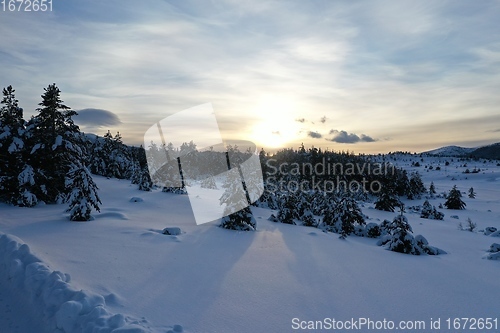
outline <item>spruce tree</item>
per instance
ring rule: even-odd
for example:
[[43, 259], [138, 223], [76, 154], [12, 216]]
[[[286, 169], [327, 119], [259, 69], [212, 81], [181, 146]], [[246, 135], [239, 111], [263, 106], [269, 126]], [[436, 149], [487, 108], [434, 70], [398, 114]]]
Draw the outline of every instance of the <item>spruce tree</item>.
[[68, 199], [69, 205], [67, 212], [70, 212], [70, 221], [89, 221], [91, 217], [92, 208], [99, 212], [100, 210], [99, 205], [101, 202], [97, 193], [98, 187], [94, 182], [90, 173], [84, 165], [74, 165], [68, 173], [66, 180], [66, 186], [69, 193]]
[[399, 198], [392, 187], [390, 186], [383, 186], [381, 190], [378, 195], [378, 199], [375, 202], [375, 209], [380, 210], [391, 212], [394, 212], [395, 208], [400, 205], [400, 201]]
[[408, 184], [407, 195], [408, 199], [412, 200], [415, 199], [419, 199], [421, 196], [421, 194], [426, 192], [426, 190], [420, 175], [418, 172], [416, 172], [411, 174]]
[[457, 188], [455, 184], [448, 194], [446, 202], [444, 204], [448, 210], [449, 209], [461, 210], [465, 209], [466, 204], [461, 199], [462, 195], [460, 191]]
[[[26, 189], [20, 189], [18, 177], [23, 171], [27, 167], [25, 159], [25, 122], [23, 118], [23, 109], [19, 107], [18, 101], [15, 97], [15, 90], [10, 86], [3, 89], [3, 97], [1, 102], [0, 115], [0, 200], [14, 204], [18, 204], [18, 202], [24, 194]], [[30, 206], [35, 202], [30, 199]]]
[[323, 224], [326, 230], [340, 234], [340, 238], [344, 239], [349, 235], [354, 232], [356, 225], [362, 226], [365, 225], [365, 219], [355, 199], [350, 194], [342, 194], [340, 198], [333, 200], [331, 199], [324, 211], [323, 220]]
[[355, 199], [345, 193], [337, 203], [334, 209], [336, 215], [340, 224], [340, 238], [344, 239], [353, 232], [356, 225], [365, 225], [364, 217]]
[[139, 190], [144, 191], [151, 191], [151, 189], [153, 185], [148, 171], [146, 167], [144, 167], [141, 172], [140, 174], [139, 181], [138, 186], [139, 184]]
[[64, 104], [60, 97], [60, 90], [54, 83], [45, 88], [40, 107], [36, 110], [40, 113], [31, 119], [27, 127], [27, 135], [30, 145], [30, 160], [35, 172], [35, 194], [39, 199], [49, 203], [64, 202], [68, 193], [65, 184], [65, 177], [74, 166], [78, 166], [83, 159], [81, 147], [79, 145], [79, 129], [72, 119], [77, 113]]
[[223, 212], [224, 216], [221, 220], [220, 228], [244, 231], [252, 231], [256, 230], [256, 222], [248, 205], [247, 195], [238, 169], [233, 167], [227, 174], [227, 178], [223, 185], [225, 190], [219, 200], [221, 205], [225, 205]]
[[302, 222], [304, 226], [313, 227], [317, 227], [318, 225], [318, 223], [314, 217], [314, 216], [311, 210], [310, 209], [306, 209], [302, 215], [301, 218]]
[[421, 213], [420, 218], [439, 220], [443, 220], [444, 216], [444, 214], [438, 211], [437, 211], [436, 207], [431, 205], [428, 200], [425, 200], [424, 204], [423, 204]]
[[405, 215], [403, 215], [405, 209], [401, 208], [401, 213], [394, 218], [392, 222], [388, 227], [388, 231], [390, 235], [387, 244], [387, 248], [392, 251], [397, 252], [408, 254], [421, 254], [415, 246], [415, 242], [412, 229]]
[[474, 199], [476, 197], [476, 193], [473, 188], [472, 186], [469, 190], [468, 195], [468, 197]]
[[35, 173], [33, 169], [30, 165], [26, 164], [25, 167], [18, 176], [17, 180], [19, 185], [18, 190], [18, 195], [12, 203], [19, 206], [26, 207], [33, 207], [38, 203], [38, 199], [34, 193], [35, 181]]
[[432, 181], [429, 187], [429, 193], [431, 197], [432, 199], [436, 193], [436, 191], [435, 186], [433, 182]]
[[293, 195], [294, 194], [288, 193], [282, 196], [280, 201], [279, 204], [279, 210], [277, 215], [277, 219], [282, 223], [295, 225], [294, 217], [296, 216], [296, 208], [295, 201]]

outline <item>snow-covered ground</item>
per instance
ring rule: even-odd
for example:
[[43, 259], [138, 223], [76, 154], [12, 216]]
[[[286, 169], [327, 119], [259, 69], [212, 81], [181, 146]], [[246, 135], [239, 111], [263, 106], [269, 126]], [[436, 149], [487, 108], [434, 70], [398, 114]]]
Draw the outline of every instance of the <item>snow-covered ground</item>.
[[[500, 298], [500, 261], [483, 259], [492, 243], [500, 243], [500, 239], [477, 232], [458, 231], [457, 225], [470, 217], [480, 230], [490, 226], [500, 229], [500, 169], [495, 162], [470, 162], [466, 168], [456, 159], [446, 168], [444, 162], [452, 158], [400, 156], [396, 163], [421, 174], [427, 188], [432, 180], [438, 192], [448, 192], [454, 184], [464, 193], [472, 186], [477, 194], [476, 199], [463, 198], [467, 205], [464, 211], [439, 210], [445, 213], [444, 221], [421, 219], [417, 213], [406, 213], [415, 234], [423, 234], [432, 245], [445, 250], [448, 254], [436, 256], [414, 256], [390, 252], [376, 245], [377, 240], [352, 236], [340, 241], [338, 235], [307, 227], [278, 224], [267, 220], [272, 211], [260, 208], [252, 208], [257, 220], [257, 232], [237, 232], [217, 228], [215, 222], [196, 226], [187, 196], [159, 192], [141, 192], [127, 181], [94, 176], [103, 203], [101, 212], [91, 222], [69, 222], [63, 206], [55, 205], [20, 208], [0, 204], [0, 233], [13, 235], [0, 240], [0, 310], [0, 332], [41, 332], [58, 326], [61, 332], [70, 332], [81, 324], [104, 327], [100, 332], [135, 332], [146, 331], [163, 332], [222, 333], [293, 332], [300, 322], [328, 318], [345, 321], [361, 318], [377, 321], [425, 321], [424, 330], [398, 330], [402, 332], [455, 332], [446, 328], [446, 318], [497, 318]], [[41, 286], [27, 280], [27, 265], [13, 264], [21, 255], [48, 271], [58, 271], [59, 290], [47, 282]], [[368, 222], [391, 220], [396, 214], [374, 210], [369, 202], [363, 204], [363, 212], [370, 217]], [[161, 230], [166, 227], [181, 227], [183, 234], [176, 236], [162, 235]], [[57, 321], [58, 304], [69, 299], [86, 306], [86, 312], [76, 304], [65, 305]], [[100, 315], [85, 320], [74, 317], [97, 308]], [[430, 319], [441, 319], [441, 329], [430, 330]], [[41, 313], [40, 296], [32, 296], [38, 292], [49, 302]], [[464, 174], [464, 169], [482, 168], [480, 173]], [[407, 206], [422, 205], [423, 199], [406, 202]], [[436, 207], [446, 200], [438, 198], [429, 200]], [[141, 197], [143, 202], [130, 202], [131, 197]], [[411, 167], [412, 161], [420, 161], [421, 167]], [[364, 326], [359, 332], [369, 331]], [[432, 164], [434, 170], [425, 169]]]

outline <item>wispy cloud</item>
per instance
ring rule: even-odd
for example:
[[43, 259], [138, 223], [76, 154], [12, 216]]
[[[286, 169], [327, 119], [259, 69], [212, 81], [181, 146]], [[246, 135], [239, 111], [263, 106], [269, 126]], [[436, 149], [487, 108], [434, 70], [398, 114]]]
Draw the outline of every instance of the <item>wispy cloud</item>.
[[[154, 1], [148, 6], [139, 6], [127, 0], [92, 1], [92, 7], [82, 1], [60, 2], [53, 12], [35, 16], [19, 12], [3, 15], [0, 24], [0, 82], [2, 86], [13, 85], [27, 116], [34, 113], [44, 87], [53, 82], [59, 85], [65, 103], [76, 109], [95, 104], [105, 110], [117, 110], [125, 142], [140, 143], [142, 134], [153, 124], [171, 114], [205, 102], [212, 102], [223, 133], [253, 140], [260, 138], [249, 137], [258, 126], [286, 135], [285, 128], [315, 123], [314, 130], [306, 128], [286, 144], [359, 143], [360, 149], [390, 150], [396, 141], [402, 150], [428, 141], [415, 139], [421, 128], [426, 128], [428, 137], [440, 142], [464, 138], [451, 127], [437, 128], [432, 124], [453, 120], [462, 125], [470, 122], [471, 115], [485, 117], [497, 114], [500, 103], [500, 36], [497, 32], [500, 3], [491, 1], [485, 3], [424, 0], [416, 2], [368, 1], [311, 2], [294, 0], [286, 3], [268, 0], [249, 2], [233, 0], [200, 3], [190, 0], [180, 2]], [[256, 112], [258, 101], [263, 95], [278, 96], [294, 107], [268, 107]], [[467, 140], [495, 140], [496, 134], [481, 127], [468, 127]], [[353, 133], [342, 131], [319, 140], [307, 133], [326, 134], [332, 126], [351, 129]], [[376, 140], [390, 134], [392, 141]]]

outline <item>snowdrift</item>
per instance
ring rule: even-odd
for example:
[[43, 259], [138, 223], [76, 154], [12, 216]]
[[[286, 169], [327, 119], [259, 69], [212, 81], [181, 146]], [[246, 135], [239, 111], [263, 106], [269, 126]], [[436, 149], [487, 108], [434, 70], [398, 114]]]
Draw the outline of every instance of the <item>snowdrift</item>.
[[137, 320], [122, 314], [112, 314], [106, 308], [105, 300], [103, 296], [85, 291], [72, 288], [69, 275], [58, 271], [52, 271], [39, 259], [31, 252], [29, 246], [16, 237], [0, 233], [0, 279], [20, 296], [28, 300], [39, 313], [37, 314], [43, 320], [42, 324], [49, 332], [68, 333], [147, 333], [152, 331]]

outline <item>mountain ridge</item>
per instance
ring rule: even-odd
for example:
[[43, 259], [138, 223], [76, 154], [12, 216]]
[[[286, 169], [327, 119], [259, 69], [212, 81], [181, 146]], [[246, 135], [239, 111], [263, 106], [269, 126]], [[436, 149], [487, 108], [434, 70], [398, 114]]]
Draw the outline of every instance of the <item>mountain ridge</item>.
[[500, 142], [491, 144], [477, 147], [468, 148], [455, 145], [445, 146], [431, 150], [423, 152], [421, 153], [424, 154], [435, 155], [439, 156], [462, 157], [480, 158], [491, 159], [500, 159]]

